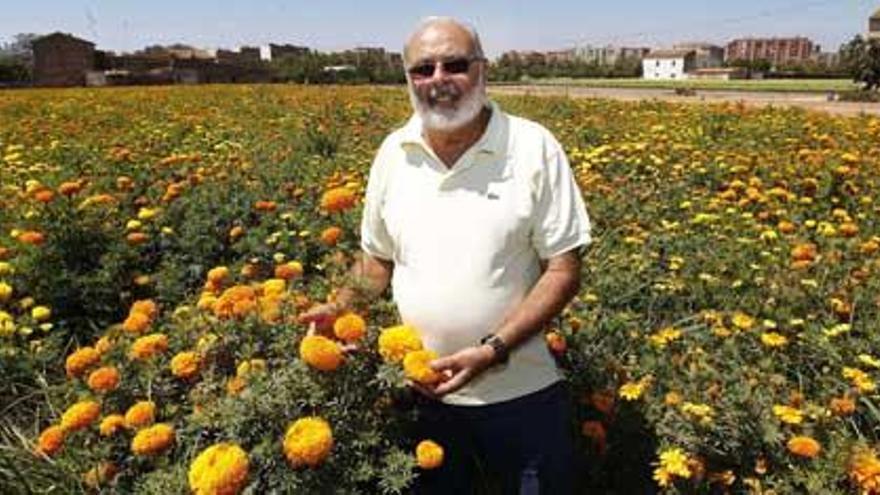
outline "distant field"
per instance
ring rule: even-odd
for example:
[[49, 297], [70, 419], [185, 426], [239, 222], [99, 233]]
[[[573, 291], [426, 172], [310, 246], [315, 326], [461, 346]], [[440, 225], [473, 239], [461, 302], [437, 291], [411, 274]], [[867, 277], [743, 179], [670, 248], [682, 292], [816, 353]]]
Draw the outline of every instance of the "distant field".
[[858, 86], [848, 79], [809, 79], [791, 80], [787, 79], [765, 80], [737, 80], [731, 81], [711, 80], [654, 81], [639, 79], [620, 79], [597, 78], [593, 79], [539, 79], [529, 80], [528, 84], [539, 85], [563, 85], [589, 87], [638, 88], [672, 89], [677, 88], [689, 88], [703, 90], [758, 91], [811, 92], [844, 91], [856, 89]]

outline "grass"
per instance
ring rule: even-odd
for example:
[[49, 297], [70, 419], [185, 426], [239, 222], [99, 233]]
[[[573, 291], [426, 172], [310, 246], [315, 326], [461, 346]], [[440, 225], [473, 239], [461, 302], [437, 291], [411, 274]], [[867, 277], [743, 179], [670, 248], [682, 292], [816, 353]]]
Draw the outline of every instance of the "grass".
[[858, 85], [847, 79], [785, 79], [751, 80], [735, 80], [731, 81], [717, 80], [664, 80], [660, 81], [631, 78], [589, 78], [583, 79], [556, 78], [552, 79], [535, 79], [515, 84], [608, 88], [661, 89], [689, 88], [699, 90], [749, 91], [807, 92], [822, 93], [830, 91], [848, 91], [857, 89]]

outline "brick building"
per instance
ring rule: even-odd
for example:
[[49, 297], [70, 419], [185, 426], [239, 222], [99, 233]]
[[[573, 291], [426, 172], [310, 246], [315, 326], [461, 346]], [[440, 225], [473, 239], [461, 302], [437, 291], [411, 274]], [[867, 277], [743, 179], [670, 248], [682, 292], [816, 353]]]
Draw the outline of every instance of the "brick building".
[[86, 72], [94, 69], [95, 57], [95, 47], [94, 43], [64, 33], [56, 32], [37, 39], [33, 41], [34, 64], [33, 73], [35, 86], [84, 86]]
[[879, 9], [873, 13], [869, 19], [868, 34], [868, 39], [880, 39], [880, 9]]
[[807, 38], [803, 37], [793, 37], [791, 38], [744, 38], [731, 41], [726, 48], [725, 58], [728, 63], [738, 61], [751, 61], [766, 60], [775, 66], [808, 61], [818, 52], [820, 47]]
[[582, 45], [575, 48], [575, 56], [578, 60], [602, 66], [613, 65], [619, 61], [630, 59], [642, 60], [651, 50], [645, 47], [621, 47], [609, 45], [604, 46]]

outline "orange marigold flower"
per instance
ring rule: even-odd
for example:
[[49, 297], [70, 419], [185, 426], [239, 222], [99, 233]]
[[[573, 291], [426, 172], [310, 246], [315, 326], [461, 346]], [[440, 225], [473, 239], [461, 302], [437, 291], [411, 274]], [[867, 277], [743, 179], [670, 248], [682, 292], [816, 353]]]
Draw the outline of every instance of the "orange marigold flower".
[[545, 339], [548, 347], [554, 354], [558, 356], [564, 354], [567, 349], [567, 343], [564, 337], [560, 333], [555, 331], [545, 333]]
[[51, 202], [54, 197], [55, 193], [50, 189], [42, 189], [34, 193], [34, 199], [39, 202], [43, 203], [47, 203]]
[[400, 362], [408, 352], [414, 351], [422, 349], [422, 342], [417, 330], [412, 326], [404, 324], [384, 329], [380, 335], [378, 340], [379, 350], [380, 354], [386, 362]]
[[88, 369], [98, 363], [100, 359], [100, 353], [93, 348], [86, 346], [78, 349], [68, 356], [65, 363], [65, 367], [68, 377], [77, 377], [81, 375]]
[[841, 236], [849, 238], [855, 237], [859, 232], [859, 228], [857, 224], [850, 222], [846, 222], [841, 224], [838, 230]]
[[437, 354], [429, 350], [417, 350], [406, 353], [403, 362], [404, 371], [407, 378], [421, 384], [430, 385], [438, 383], [442, 380], [442, 375], [434, 370], [430, 365], [431, 361], [437, 359]]
[[217, 285], [221, 285], [228, 279], [230, 275], [230, 271], [228, 267], [224, 266], [217, 266], [208, 271], [207, 276], [207, 280], [213, 284]]
[[355, 193], [350, 189], [346, 187], [337, 187], [327, 191], [321, 196], [320, 205], [321, 209], [330, 213], [343, 211], [354, 206], [356, 199]]
[[830, 403], [830, 408], [833, 413], [838, 416], [846, 416], [851, 414], [855, 412], [856, 406], [855, 402], [851, 398], [847, 397], [843, 397], [841, 398], [833, 398]]
[[236, 240], [245, 234], [245, 229], [241, 226], [234, 226], [229, 232], [229, 236], [230, 240], [234, 241]]
[[343, 363], [343, 355], [342, 350], [338, 344], [332, 340], [319, 335], [308, 335], [301, 341], [299, 350], [301, 359], [312, 367], [322, 371], [334, 371]]
[[864, 495], [873, 495], [880, 494], [880, 461], [873, 450], [864, 447], [860, 447], [855, 449], [849, 461], [849, 476], [852, 481]]
[[323, 243], [328, 246], [334, 246], [342, 236], [343, 232], [341, 228], [335, 226], [331, 226], [323, 230], [320, 235], [320, 238]]
[[148, 315], [140, 312], [131, 312], [123, 323], [122, 328], [127, 332], [133, 334], [140, 334], [147, 330], [151, 324], [151, 320]]
[[48, 427], [41, 432], [38, 439], [36, 450], [39, 453], [49, 456], [53, 455], [59, 451], [63, 445], [65, 437], [65, 430], [60, 426], [54, 425]]
[[172, 358], [170, 365], [173, 376], [183, 379], [189, 379], [193, 377], [198, 373], [200, 364], [200, 358], [197, 352], [188, 351], [179, 353]]
[[283, 447], [285, 455], [294, 468], [304, 465], [315, 467], [325, 460], [333, 447], [333, 437], [331, 427], [324, 419], [317, 417], [305, 417], [297, 420], [290, 425], [283, 441]]
[[302, 264], [297, 261], [291, 261], [286, 263], [276, 266], [274, 270], [274, 274], [275, 278], [286, 280], [290, 280], [302, 276], [304, 270]]
[[101, 393], [112, 391], [119, 387], [120, 375], [117, 369], [111, 366], [105, 366], [93, 371], [89, 376], [87, 382], [90, 389], [96, 392]]
[[222, 318], [243, 317], [254, 312], [257, 308], [257, 296], [256, 292], [253, 288], [246, 286], [238, 285], [226, 289], [217, 300], [213, 303], [213, 312], [217, 317]]
[[45, 236], [43, 233], [35, 231], [25, 231], [20, 234], [17, 238], [20, 242], [31, 245], [36, 246], [42, 245], [45, 241]]
[[127, 410], [124, 417], [126, 427], [130, 429], [135, 429], [144, 427], [153, 424], [155, 420], [156, 406], [154, 402], [150, 401], [139, 401]]
[[237, 444], [229, 443], [221, 443], [210, 446], [200, 453], [193, 462], [188, 473], [188, 477], [190, 488], [195, 495], [236, 495], [244, 485], [248, 476], [249, 462], [246, 452]]
[[423, 440], [416, 446], [416, 459], [419, 467], [426, 470], [435, 469], [439, 467], [443, 464], [444, 456], [444, 452], [443, 447], [431, 440]]
[[134, 454], [142, 456], [147, 456], [160, 454], [172, 445], [175, 439], [175, 429], [169, 424], [160, 423], [140, 430], [131, 441], [131, 450]]
[[94, 349], [101, 355], [102, 355], [109, 351], [113, 347], [113, 343], [111, 339], [106, 336], [101, 336], [95, 344]]
[[81, 401], [70, 406], [63, 414], [61, 420], [61, 427], [67, 432], [80, 430], [86, 428], [96, 421], [100, 415], [101, 408], [100, 404], [94, 401]]
[[167, 336], [161, 333], [154, 333], [139, 338], [132, 343], [129, 354], [129, 358], [133, 360], [144, 360], [149, 359], [158, 354], [165, 352], [168, 348], [168, 340]]
[[109, 437], [122, 430], [125, 426], [125, 419], [123, 415], [119, 414], [112, 414], [103, 418], [99, 426], [99, 433], [105, 437]]
[[333, 325], [334, 334], [338, 338], [349, 343], [359, 340], [363, 337], [366, 331], [366, 323], [363, 318], [355, 313], [347, 313], [336, 319]]
[[613, 414], [616, 400], [616, 395], [614, 391], [610, 390], [601, 390], [599, 391], [595, 391], [590, 394], [588, 401], [596, 410], [607, 416]]
[[793, 261], [810, 262], [815, 260], [817, 256], [817, 248], [815, 244], [809, 243], [805, 243], [803, 244], [799, 244], [792, 248], [791, 254]]
[[246, 381], [240, 376], [235, 376], [227, 381], [226, 388], [228, 395], [236, 395], [240, 393], [246, 386]]
[[71, 196], [80, 192], [82, 188], [82, 184], [79, 182], [70, 181], [68, 182], [63, 182], [58, 188], [59, 193], [65, 196]]
[[152, 299], [145, 299], [143, 300], [138, 300], [133, 303], [128, 314], [139, 313], [145, 315], [151, 320], [155, 319], [158, 315], [158, 306]]
[[141, 232], [132, 232], [127, 235], [126, 239], [129, 244], [134, 245], [139, 245], [144, 243], [149, 240], [149, 235], [145, 233]]
[[790, 452], [795, 455], [806, 458], [815, 458], [821, 452], [821, 445], [814, 439], [808, 436], [794, 436], [787, 443], [787, 447]]
[[273, 201], [264, 200], [260, 200], [255, 202], [254, 207], [257, 211], [266, 212], [274, 212], [277, 208], [277, 203]]

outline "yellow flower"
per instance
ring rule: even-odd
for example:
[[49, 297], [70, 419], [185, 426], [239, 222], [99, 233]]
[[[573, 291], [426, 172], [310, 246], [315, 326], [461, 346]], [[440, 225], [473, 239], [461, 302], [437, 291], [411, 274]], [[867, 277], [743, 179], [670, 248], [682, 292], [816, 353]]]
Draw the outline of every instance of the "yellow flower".
[[442, 375], [431, 368], [430, 362], [437, 359], [437, 354], [429, 350], [418, 350], [407, 353], [403, 361], [404, 370], [406, 377], [415, 382], [422, 384], [429, 385], [438, 383], [442, 379]]
[[105, 485], [110, 482], [117, 472], [118, 470], [117, 466], [110, 462], [105, 461], [93, 468], [83, 474], [83, 483], [94, 490]]
[[228, 279], [230, 275], [230, 271], [228, 267], [224, 266], [217, 266], [208, 271], [207, 276], [207, 280], [212, 283], [219, 285], [223, 283]]
[[870, 355], [866, 354], [861, 354], [856, 357], [862, 364], [871, 368], [880, 368], [880, 360]]
[[168, 348], [168, 340], [167, 336], [161, 333], [154, 333], [139, 338], [132, 343], [129, 353], [129, 358], [133, 360], [146, 360], [151, 358], [158, 354], [165, 352]]
[[731, 319], [732, 324], [736, 327], [742, 330], [748, 330], [752, 328], [755, 324], [755, 319], [752, 317], [742, 312], [736, 311]]
[[438, 444], [431, 440], [423, 440], [416, 446], [416, 455], [417, 463], [420, 468], [428, 470], [437, 468], [442, 465], [444, 458], [444, 449]]
[[659, 468], [663, 470], [670, 475], [677, 476], [686, 479], [691, 477], [692, 473], [689, 464], [689, 458], [681, 448], [675, 448], [667, 449], [660, 453], [659, 460]]
[[876, 384], [866, 372], [856, 368], [844, 367], [842, 373], [844, 378], [850, 379], [853, 385], [864, 393], [876, 391]]
[[788, 339], [784, 336], [776, 332], [766, 332], [761, 335], [761, 340], [764, 345], [771, 348], [782, 347], [788, 343]]
[[134, 454], [142, 456], [155, 455], [162, 452], [171, 446], [175, 439], [175, 430], [171, 425], [160, 423], [140, 430], [131, 441], [131, 450]]
[[100, 404], [94, 401], [82, 401], [72, 405], [63, 413], [60, 424], [63, 429], [68, 432], [84, 429], [91, 425], [100, 415], [101, 408]]
[[126, 427], [130, 429], [136, 429], [151, 425], [155, 420], [156, 406], [154, 402], [150, 401], [139, 401], [127, 410], [124, 417]]
[[286, 286], [286, 281], [283, 279], [277, 278], [273, 278], [267, 280], [262, 283], [262, 291], [264, 296], [280, 296], [284, 293]]
[[111, 436], [122, 429], [125, 425], [125, 420], [123, 415], [119, 414], [112, 414], [104, 417], [99, 426], [99, 431], [102, 436], [107, 437]]
[[250, 359], [240, 363], [237, 368], [237, 376], [244, 378], [256, 374], [265, 372], [267, 368], [267, 362], [263, 359]]
[[643, 379], [637, 382], [627, 382], [621, 386], [618, 392], [619, 396], [625, 400], [632, 401], [638, 400], [644, 392], [647, 384], [647, 381]]
[[13, 289], [12, 286], [5, 282], [0, 282], [0, 303], [4, 303], [8, 301], [11, 297], [13, 293]]
[[190, 351], [176, 354], [172, 359], [170, 365], [172, 373], [175, 377], [183, 379], [190, 379], [198, 373], [200, 364], [200, 356], [195, 352]]
[[286, 433], [283, 443], [284, 453], [294, 467], [305, 465], [315, 467], [326, 459], [333, 446], [333, 435], [329, 424], [324, 420], [318, 417], [305, 417], [297, 420], [290, 425]]
[[704, 404], [699, 404], [688, 402], [684, 402], [680, 407], [681, 411], [684, 413], [695, 417], [704, 423], [708, 423], [712, 421], [714, 415], [714, 411], [711, 406]]
[[307, 335], [301, 342], [299, 350], [301, 359], [312, 367], [322, 371], [334, 371], [343, 363], [343, 355], [341, 347], [335, 341], [319, 335]]
[[863, 495], [874, 495], [880, 493], [880, 461], [877, 457], [875, 452], [870, 449], [862, 447], [855, 450], [849, 461], [849, 476], [853, 483], [856, 485]]
[[66, 372], [69, 377], [77, 377], [83, 374], [86, 370], [99, 362], [100, 358], [100, 354], [92, 347], [82, 347], [70, 354], [67, 358], [65, 364]]
[[291, 280], [301, 276], [304, 272], [303, 265], [298, 261], [291, 261], [284, 264], [281, 264], [275, 267], [274, 272], [274, 277], [284, 280]]
[[354, 342], [362, 338], [366, 331], [366, 324], [363, 318], [354, 313], [347, 313], [336, 319], [333, 326], [335, 336], [340, 339], [349, 343]]
[[4, 311], [0, 310], [0, 337], [5, 337], [10, 336], [15, 334], [16, 330], [15, 322], [12, 316], [8, 313]]
[[249, 463], [247, 454], [241, 447], [232, 443], [219, 443], [209, 447], [198, 455], [191, 465], [188, 476], [190, 488], [195, 495], [236, 495], [244, 485], [248, 475]]
[[806, 458], [815, 458], [821, 451], [821, 445], [814, 439], [808, 436], [794, 436], [787, 443], [787, 447], [790, 452], [795, 455]]
[[783, 423], [797, 425], [801, 424], [803, 421], [803, 412], [799, 409], [784, 405], [774, 405], [772, 409], [775, 416], [780, 419]]
[[672, 484], [673, 480], [673, 475], [663, 468], [661, 467], [656, 467], [653, 473], [653, 478], [657, 483], [660, 487], [664, 488], [668, 487]]
[[133, 334], [140, 334], [147, 330], [152, 322], [149, 316], [140, 312], [131, 312], [123, 323], [122, 328], [127, 332]]
[[423, 347], [418, 331], [414, 327], [405, 324], [384, 329], [380, 335], [378, 340], [379, 350], [380, 354], [386, 362], [400, 362], [408, 352], [419, 350]]
[[673, 327], [666, 327], [649, 336], [649, 339], [652, 344], [661, 349], [665, 348], [670, 343], [681, 337], [681, 331]]
[[54, 425], [48, 427], [42, 431], [38, 439], [36, 451], [39, 453], [50, 456], [56, 453], [62, 448], [66, 433], [64, 428], [60, 426]]
[[120, 375], [117, 369], [111, 366], [105, 366], [93, 371], [89, 376], [87, 382], [90, 389], [99, 393], [108, 392], [114, 390], [118, 387], [120, 380]]

